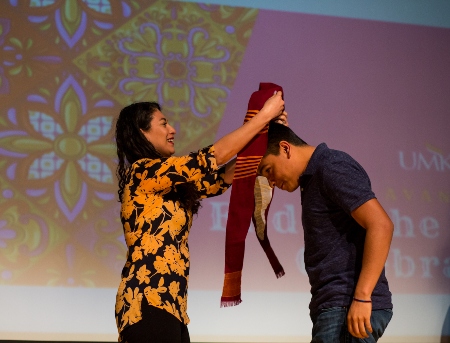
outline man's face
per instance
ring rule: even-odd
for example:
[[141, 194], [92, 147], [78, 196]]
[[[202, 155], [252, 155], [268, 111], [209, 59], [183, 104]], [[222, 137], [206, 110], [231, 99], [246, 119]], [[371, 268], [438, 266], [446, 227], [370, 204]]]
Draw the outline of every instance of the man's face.
[[279, 155], [268, 155], [263, 157], [258, 168], [258, 174], [267, 178], [272, 188], [276, 186], [278, 188], [290, 192], [295, 191], [299, 185], [299, 169], [294, 164], [289, 152], [281, 148]]

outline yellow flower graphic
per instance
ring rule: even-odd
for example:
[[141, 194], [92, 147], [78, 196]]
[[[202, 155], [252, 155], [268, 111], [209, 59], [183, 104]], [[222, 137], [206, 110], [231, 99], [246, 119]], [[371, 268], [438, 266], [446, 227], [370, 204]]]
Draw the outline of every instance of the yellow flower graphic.
[[181, 167], [183, 168], [178, 168], [180, 169], [180, 173], [186, 176], [189, 181], [195, 181], [200, 179], [206, 175], [202, 173], [200, 169], [196, 168], [189, 168], [186, 166]]
[[141, 245], [145, 255], [149, 254], [147, 253], [156, 254], [158, 250], [161, 246], [162, 246], [163, 242], [161, 238], [149, 233], [150, 232], [147, 232], [142, 236]]
[[166, 189], [171, 185], [171, 181], [169, 177], [165, 175], [163, 176], [155, 176], [154, 178], [144, 179], [141, 182], [136, 191], [138, 193], [142, 193], [161, 192], [161, 191]]
[[135, 246], [134, 248], [134, 252], [132, 254], [132, 261], [135, 262], [142, 259], [143, 257], [142, 251], [140, 247]]
[[[203, 167], [207, 167], [208, 165], [208, 164], [206, 160], [206, 154], [202, 152], [200, 152], [197, 157], [197, 159], [199, 166]], [[211, 152], [211, 149], [210, 150]]]
[[177, 299], [180, 306], [180, 311], [182, 316], [185, 323], [187, 323], [189, 322], [189, 318], [187, 315], [187, 295], [183, 296], [185, 297], [178, 296]]
[[149, 284], [150, 280], [151, 279], [147, 276], [150, 275], [150, 271], [147, 269], [145, 265], [144, 265], [140, 267], [136, 274], [136, 278], [139, 280], [139, 284], [141, 284], [145, 282], [147, 284]]
[[171, 273], [169, 268], [167, 260], [159, 256], [156, 256], [156, 260], [153, 264], [157, 272], [158, 272], [161, 274], [169, 274]]
[[138, 219], [137, 223], [140, 227], [144, 222], [150, 223], [161, 215], [163, 202], [163, 198], [158, 194], [150, 193], [148, 194], [139, 194], [135, 197], [135, 201], [139, 203], [143, 203], [147, 204], [144, 211], [140, 214], [140, 218]]
[[130, 195], [130, 186], [132, 186], [132, 184], [128, 184], [124, 189], [122, 205], [121, 206], [121, 214], [124, 219], [129, 219], [132, 214], [135, 210], [136, 209], [132, 198]]
[[176, 308], [175, 304], [171, 304], [170, 302], [166, 300], [165, 304], [163, 305], [163, 309], [164, 309], [175, 316], [177, 319], [181, 321], [180, 315], [179, 312]]
[[161, 296], [160, 298], [160, 293], [164, 293], [167, 292], [167, 288], [163, 287], [164, 283], [164, 279], [161, 277], [158, 284], [158, 288], [153, 288], [149, 286], [144, 289], [144, 294], [147, 300], [150, 305], [158, 306], [158, 307], [162, 305]]
[[165, 257], [170, 267], [170, 269], [179, 275], [184, 275], [184, 271], [186, 270], [186, 265], [180, 254], [173, 245], [169, 245], [171, 246], [167, 246], [164, 253], [164, 257]]
[[122, 327], [128, 323], [131, 324], [135, 323], [142, 319], [141, 308], [142, 295], [139, 291], [139, 288], [135, 287], [134, 292], [129, 287], [124, 295], [125, 299], [129, 305], [128, 310], [123, 314], [122, 319]]
[[179, 203], [166, 202], [164, 205], [167, 210], [172, 217], [170, 221], [166, 221], [160, 226], [161, 230], [158, 235], [164, 235], [168, 230], [173, 240], [178, 233], [180, 233], [182, 229], [186, 222], [186, 216], [184, 210], [179, 207]]
[[207, 181], [203, 181], [204, 188], [207, 190], [207, 194], [215, 194], [220, 190], [221, 186], [221, 181], [217, 180], [214, 184], [211, 184]]
[[189, 232], [186, 231], [181, 240], [180, 248], [179, 249], [181, 254], [187, 258], [185, 259], [189, 259], [190, 255], [187, 243], [188, 243], [188, 238]]
[[127, 246], [132, 246], [135, 242], [136, 240], [140, 238], [142, 234], [142, 231], [139, 227], [139, 229], [135, 231], [131, 231], [131, 228], [129, 223], [127, 222], [125, 222], [124, 226], [125, 232], [126, 233], [124, 233]]
[[125, 304], [124, 299], [125, 295], [124, 292], [126, 285], [126, 283], [134, 277], [134, 264], [130, 269], [128, 277], [122, 279], [117, 292], [115, 310], [117, 314], [122, 309]]
[[174, 281], [170, 283], [169, 288], [169, 292], [173, 298], [175, 300], [180, 290], [180, 283]]

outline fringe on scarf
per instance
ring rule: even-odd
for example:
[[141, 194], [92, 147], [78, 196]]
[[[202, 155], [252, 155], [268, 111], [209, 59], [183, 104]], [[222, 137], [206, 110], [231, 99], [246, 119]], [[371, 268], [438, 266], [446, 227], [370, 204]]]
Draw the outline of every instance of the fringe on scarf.
[[220, 307], [228, 307], [235, 306], [239, 305], [242, 301], [240, 295], [233, 297], [222, 297], [221, 300]]
[[278, 278], [280, 278], [285, 275], [285, 274], [284, 270], [282, 270], [278, 272], [277, 271], [276, 276]]

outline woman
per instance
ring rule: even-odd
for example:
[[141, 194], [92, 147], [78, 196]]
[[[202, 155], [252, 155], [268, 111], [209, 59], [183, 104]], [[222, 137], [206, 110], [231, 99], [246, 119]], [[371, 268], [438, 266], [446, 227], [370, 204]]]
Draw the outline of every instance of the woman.
[[121, 215], [125, 238], [128, 249], [126, 263], [122, 271], [122, 279], [117, 293], [115, 310], [120, 342], [190, 342], [187, 326], [189, 319], [186, 312], [189, 269], [188, 237], [193, 214], [197, 213], [201, 199], [221, 194], [230, 186], [233, 177], [235, 161], [227, 162], [235, 155], [270, 121], [282, 113], [284, 105], [280, 91], [268, 99], [262, 110], [243, 126], [220, 139], [212, 145], [185, 156], [175, 157], [174, 138], [176, 131], [168, 122], [157, 103], [149, 102], [136, 103], [123, 108], [116, 123], [116, 139], [118, 159], [117, 175], [119, 180], [119, 197], [122, 204]]

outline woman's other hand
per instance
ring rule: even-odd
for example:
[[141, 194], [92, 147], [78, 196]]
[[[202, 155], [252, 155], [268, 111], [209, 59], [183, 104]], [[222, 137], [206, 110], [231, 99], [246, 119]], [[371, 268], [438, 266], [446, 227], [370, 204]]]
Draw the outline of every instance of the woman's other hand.
[[289, 126], [288, 121], [288, 113], [285, 111], [283, 111], [280, 115], [276, 117], [273, 121], [280, 124], [287, 126]]

